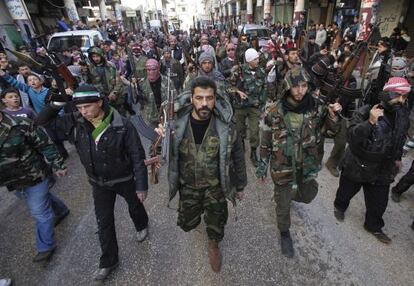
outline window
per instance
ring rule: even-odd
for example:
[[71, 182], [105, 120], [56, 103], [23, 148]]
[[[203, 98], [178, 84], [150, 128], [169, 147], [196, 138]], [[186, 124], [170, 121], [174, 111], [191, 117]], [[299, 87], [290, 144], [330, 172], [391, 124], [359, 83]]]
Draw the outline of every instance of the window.
[[99, 46], [100, 42], [100, 39], [98, 35], [94, 35], [93, 39], [94, 45], [95, 46]]
[[170, 8], [171, 13], [172, 12], [175, 12], [175, 8]]
[[182, 7], [182, 12], [185, 12], [186, 10], [186, 8], [184, 7]]
[[80, 48], [87, 49], [91, 46], [90, 45], [89, 36], [85, 35], [74, 35], [72, 36], [65, 36], [55, 37], [51, 38], [48, 49], [52, 51], [61, 51], [66, 48], [70, 49], [72, 46], [76, 46]]

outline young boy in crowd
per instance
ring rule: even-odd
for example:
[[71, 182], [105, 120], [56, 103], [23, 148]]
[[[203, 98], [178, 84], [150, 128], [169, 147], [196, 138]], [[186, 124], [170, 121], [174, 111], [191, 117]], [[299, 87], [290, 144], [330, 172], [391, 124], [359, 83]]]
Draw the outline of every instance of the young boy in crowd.
[[2, 92], [0, 96], [2, 104], [3, 104], [5, 108], [1, 110], [11, 116], [15, 116], [28, 118], [33, 119], [35, 118], [35, 114], [34, 111], [28, 108], [25, 108], [21, 106], [21, 100], [20, 96], [19, 91], [13, 88], [8, 88]]

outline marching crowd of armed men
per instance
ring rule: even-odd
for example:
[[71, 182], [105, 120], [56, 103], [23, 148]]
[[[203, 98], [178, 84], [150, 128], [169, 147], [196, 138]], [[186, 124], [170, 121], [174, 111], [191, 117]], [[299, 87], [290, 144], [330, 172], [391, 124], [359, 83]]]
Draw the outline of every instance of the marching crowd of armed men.
[[[333, 138], [334, 146], [325, 165], [332, 175], [340, 178], [332, 211], [338, 221], [343, 221], [351, 199], [363, 188], [366, 208], [364, 228], [382, 243], [388, 244], [392, 241], [382, 230], [391, 185], [400, 169], [402, 156], [414, 145], [409, 136], [409, 116], [412, 105], [411, 91], [412, 65], [404, 55], [409, 38], [398, 28], [391, 38], [379, 36], [376, 27], [371, 26], [371, 33], [361, 40], [353, 26], [342, 32], [334, 23], [327, 32], [321, 24], [306, 31], [299, 31], [277, 24], [271, 38], [265, 45], [259, 46], [259, 40], [239, 33], [232, 25], [222, 32], [213, 28], [168, 34], [157, 31], [144, 30], [137, 34], [130, 32], [120, 33], [89, 49], [86, 58], [77, 46], [57, 52], [48, 50], [39, 43], [33, 52], [25, 46], [11, 52], [20, 62], [12, 62], [5, 51], [0, 52], [1, 109], [0, 114], [0, 184], [25, 201], [36, 223], [35, 230], [37, 252], [33, 262], [48, 261], [56, 248], [54, 229], [69, 213], [68, 207], [51, 191], [56, 179], [67, 174], [65, 140], [75, 145], [92, 189], [101, 252], [98, 269], [93, 274], [94, 280], [104, 280], [118, 264], [118, 249], [114, 220], [114, 204], [117, 194], [125, 199], [140, 243], [148, 236], [148, 215], [143, 204], [148, 192], [148, 173], [145, 160], [147, 152], [140, 141], [149, 130], [155, 134], [157, 143], [169, 139], [167, 159], [168, 177], [169, 201], [179, 194], [177, 225], [187, 232], [200, 225], [202, 214], [206, 226], [209, 262], [213, 271], [220, 272], [222, 259], [219, 246], [228, 217], [228, 201], [235, 205], [237, 200], [242, 200], [247, 182], [245, 155], [248, 154], [258, 180], [264, 181], [269, 172], [273, 182], [277, 220], [282, 254], [289, 258], [295, 255], [290, 231], [290, 208], [293, 201], [309, 204], [318, 194], [317, 174], [321, 170], [325, 138]], [[391, 190], [391, 198], [398, 203], [401, 196], [414, 182], [414, 165]], [[153, 179], [162, 162], [154, 160], [150, 174]], [[153, 144], [150, 151], [155, 157], [163, 151]], [[374, 48], [369, 65], [360, 65], [368, 62], [368, 51]], [[362, 85], [355, 78], [356, 71], [363, 76]], [[3, 279], [0, 285], [7, 285], [11, 280]]]

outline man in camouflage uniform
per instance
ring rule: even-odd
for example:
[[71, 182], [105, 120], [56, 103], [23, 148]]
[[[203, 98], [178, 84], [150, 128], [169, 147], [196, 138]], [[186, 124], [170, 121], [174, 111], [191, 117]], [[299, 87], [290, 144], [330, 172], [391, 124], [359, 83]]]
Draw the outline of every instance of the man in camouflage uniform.
[[172, 89], [177, 95], [177, 92], [173, 83], [172, 80], [165, 76], [160, 73], [160, 66], [159, 62], [154, 59], [148, 59], [145, 65], [146, 72], [147, 76], [143, 79], [145, 80], [141, 83], [142, 93], [142, 97], [141, 112], [143, 117], [147, 123], [155, 127], [159, 123], [160, 119], [160, 111], [161, 105], [168, 97], [168, 84], [171, 91]]
[[44, 129], [33, 126], [32, 122], [19, 117], [12, 117], [0, 111], [0, 186], [5, 186], [10, 190], [16, 190], [20, 192], [25, 199], [28, 207], [33, 217], [36, 221], [36, 243], [38, 254], [34, 257], [33, 262], [38, 262], [48, 260], [52, 255], [56, 246], [56, 242], [54, 236], [54, 213], [52, 209], [50, 195], [48, 185], [49, 168], [48, 164], [51, 164], [57, 176], [66, 176], [67, 170], [63, 159], [50, 139]]
[[265, 111], [264, 124], [262, 128], [260, 155], [261, 159], [256, 173], [258, 178], [265, 178], [268, 166], [270, 162], [270, 171], [272, 179], [275, 185], [274, 189], [278, 227], [281, 234], [281, 242], [282, 254], [288, 257], [293, 257], [294, 253], [292, 240], [289, 233], [290, 223], [290, 206], [292, 200], [309, 204], [316, 196], [318, 189], [318, 185], [315, 179], [321, 167], [318, 160], [318, 145], [323, 134], [332, 135], [339, 131], [339, 123], [338, 116], [334, 113], [342, 110], [339, 103], [331, 104], [327, 106], [318, 99], [312, 96], [308, 85], [309, 77], [305, 70], [300, 68], [296, 68], [287, 72], [284, 82], [284, 91], [280, 100], [275, 103], [268, 104]]
[[264, 70], [258, 66], [259, 62], [259, 55], [255, 49], [249, 48], [245, 54], [246, 64], [244, 64], [231, 76], [235, 78], [237, 93], [241, 99], [234, 103], [235, 112], [235, 116], [238, 129], [244, 140], [246, 137], [246, 119], [248, 119], [249, 138], [251, 150], [251, 159], [253, 164], [257, 165], [257, 156], [256, 151], [259, 144], [259, 122], [261, 111], [265, 104], [267, 99], [267, 93]]
[[88, 56], [91, 64], [89, 66], [88, 83], [92, 84], [98, 89], [100, 93], [104, 94], [109, 101], [112, 106], [118, 110], [121, 114], [125, 114], [126, 111], [124, 106], [125, 104], [125, 97], [122, 93], [122, 83], [119, 75], [113, 65], [106, 61], [103, 51], [97, 47], [93, 47], [88, 50]]
[[184, 80], [184, 73], [183, 68], [179, 61], [175, 60], [171, 55], [171, 48], [167, 46], [163, 48], [163, 57], [161, 61], [161, 74], [165, 76], [169, 76], [167, 74], [168, 68], [170, 71], [170, 78], [174, 84], [175, 88], [177, 91], [181, 91], [182, 89], [183, 84]]
[[244, 35], [243, 34], [240, 38], [239, 44], [237, 46], [236, 51], [236, 55], [239, 63], [245, 63], [245, 53], [250, 46], [248, 42], [247, 41], [247, 37]]
[[[174, 125], [175, 132], [172, 143], [172, 151], [170, 156], [168, 176], [170, 195], [171, 201], [179, 191], [180, 196], [178, 214], [178, 225], [186, 232], [195, 228], [200, 224], [202, 212], [205, 212], [204, 218], [208, 239], [208, 251], [211, 268], [216, 272], [220, 272], [221, 262], [221, 256], [218, 244], [224, 237], [224, 227], [228, 219], [227, 198], [235, 205], [235, 198], [241, 199], [247, 182], [243, 148], [236, 126], [232, 120], [233, 112], [230, 102], [218, 92], [215, 82], [206, 77], [198, 77], [192, 83], [191, 91], [183, 92], [175, 101], [175, 111], [177, 116]], [[162, 135], [163, 130], [161, 125], [157, 130]]]
[[269, 96], [272, 100], [276, 100], [280, 98], [278, 96], [282, 95], [283, 91], [283, 81], [287, 72], [291, 69], [301, 67], [301, 63], [299, 57], [297, 48], [292, 48], [285, 51], [284, 59], [279, 58], [275, 61], [276, 69], [276, 81], [274, 81], [273, 86], [269, 88], [272, 90]]
[[[133, 55], [134, 64], [130, 65], [130, 60], [129, 58], [126, 62], [127, 71], [126, 72], [126, 78], [130, 78], [131, 74], [133, 79], [134, 77], [135, 81], [137, 81], [144, 78], [146, 74], [145, 73], [145, 64], [148, 59], [145, 55], [143, 55], [141, 46], [136, 43], [132, 46], [131, 50]], [[133, 71], [132, 68], [136, 68]]]

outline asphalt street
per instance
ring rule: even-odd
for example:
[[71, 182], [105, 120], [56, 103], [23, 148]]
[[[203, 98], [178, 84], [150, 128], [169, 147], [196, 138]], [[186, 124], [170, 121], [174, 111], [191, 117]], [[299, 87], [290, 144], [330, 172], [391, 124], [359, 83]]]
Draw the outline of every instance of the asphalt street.
[[[210, 271], [207, 255], [207, 237], [202, 223], [195, 231], [185, 233], [176, 226], [176, 200], [167, 208], [168, 196], [165, 169], [161, 176], [160, 184], [151, 186], [145, 205], [150, 216], [150, 236], [143, 244], [137, 242], [132, 221], [129, 217], [125, 201], [119, 196], [116, 205], [116, 216], [117, 234], [120, 252], [120, 265], [103, 285], [414, 285], [414, 231], [409, 227], [413, 219], [414, 207], [414, 190], [407, 192], [399, 204], [390, 201], [384, 217], [386, 224], [384, 230], [393, 240], [389, 246], [381, 243], [362, 228], [365, 210], [361, 191], [352, 201], [343, 223], [337, 222], [333, 215], [333, 202], [339, 179], [331, 176], [324, 167], [319, 176], [320, 189], [317, 198], [309, 205], [294, 203], [292, 210], [292, 236], [294, 241], [295, 257], [291, 260], [281, 255], [274, 206], [271, 179], [260, 185], [254, 177], [254, 169], [248, 161], [248, 185], [245, 199], [235, 208], [229, 204], [229, 219], [224, 240], [221, 245], [224, 260], [221, 274]], [[50, 263], [36, 264], [31, 262], [36, 252], [34, 237], [34, 223], [24, 203], [3, 188], [0, 189], [0, 277], [11, 277], [16, 285], [95, 285], [91, 278], [93, 272], [97, 267], [100, 252], [91, 189], [75, 150], [70, 146], [70, 156], [68, 160], [69, 176], [59, 179], [52, 191], [65, 201], [72, 212], [56, 229], [57, 250]], [[404, 158], [404, 171], [408, 170], [413, 157]], [[327, 142], [324, 147], [329, 152], [333, 143]]]

